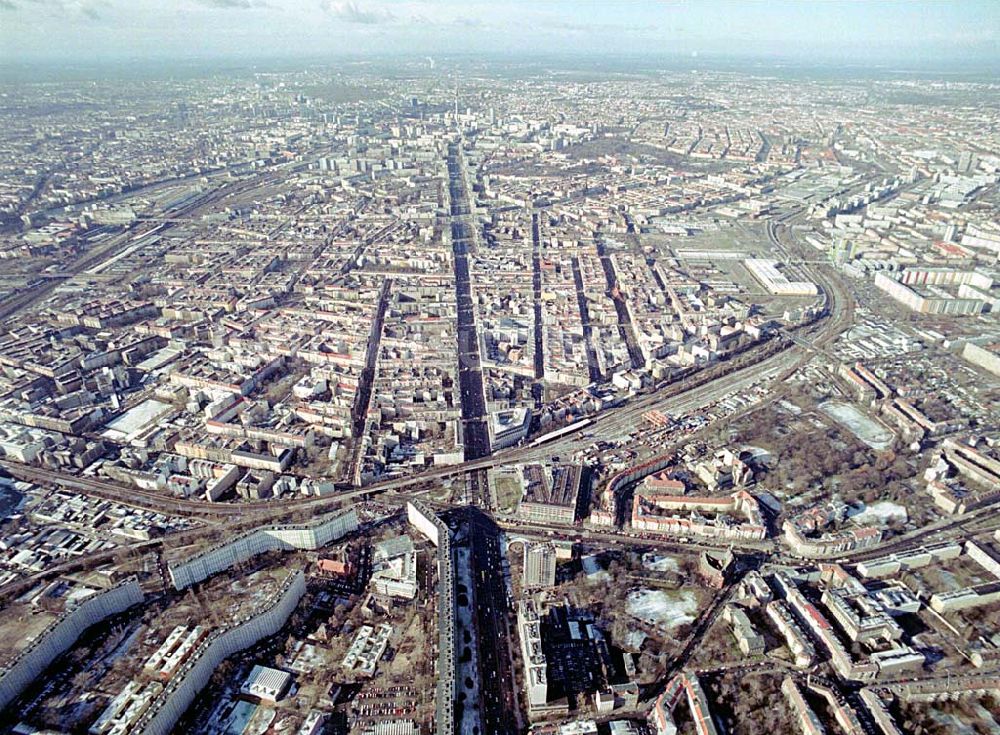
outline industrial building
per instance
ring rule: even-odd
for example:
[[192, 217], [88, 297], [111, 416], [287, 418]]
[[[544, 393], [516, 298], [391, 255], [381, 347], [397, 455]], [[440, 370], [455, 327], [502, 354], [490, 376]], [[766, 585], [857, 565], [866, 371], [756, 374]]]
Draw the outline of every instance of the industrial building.
[[778, 261], [767, 259], [754, 258], [745, 260], [744, 264], [753, 277], [771, 294], [781, 296], [816, 296], [818, 292], [816, 285], [807, 281], [790, 281], [786, 275], [778, 268]]
[[572, 525], [576, 518], [584, 473], [582, 467], [577, 465], [557, 465], [551, 468], [540, 464], [522, 465], [521, 472], [524, 491], [516, 515], [525, 522], [554, 523]]
[[275, 703], [283, 697], [290, 687], [292, 682], [292, 677], [289, 673], [276, 669], [259, 665], [255, 665], [239, 690], [242, 695], [261, 702]]

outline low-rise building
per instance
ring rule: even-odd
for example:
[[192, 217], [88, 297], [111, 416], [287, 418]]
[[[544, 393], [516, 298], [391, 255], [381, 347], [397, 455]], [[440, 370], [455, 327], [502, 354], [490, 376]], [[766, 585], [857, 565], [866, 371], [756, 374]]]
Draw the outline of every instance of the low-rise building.
[[292, 675], [286, 672], [265, 666], [255, 665], [239, 690], [242, 695], [265, 703], [275, 703], [283, 697], [290, 687], [292, 682]]
[[731, 604], [724, 607], [723, 617], [732, 627], [732, 632], [740, 649], [745, 655], [752, 656], [763, 655], [766, 647], [764, 638], [758, 632], [744, 611], [737, 606]]
[[719, 731], [715, 724], [708, 704], [708, 700], [696, 676], [682, 671], [669, 681], [664, 691], [655, 701], [651, 717], [656, 735], [676, 735], [679, 731], [673, 713], [682, 700], [686, 699], [695, 731], [699, 735], [718, 735]]
[[631, 526], [638, 530], [675, 536], [696, 536], [729, 540], [758, 541], [766, 538], [766, 527], [757, 500], [748, 492], [741, 490], [724, 497], [665, 496], [646, 494], [638, 488], [634, 495], [631, 519]]
[[940, 614], [992, 604], [1000, 601], [1000, 581], [974, 585], [950, 592], [938, 593], [933, 594], [930, 599], [930, 607]]
[[882, 533], [878, 528], [867, 527], [847, 529], [824, 533], [814, 537], [807, 536], [796, 524], [794, 518], [786, 521], [782, 524], [783, 539], [793, 553], [801, 557], [812, 559], [833, 557], [848, 552], [877, 545], [881, 541]]
[[852, 641], [867, 641], [875, 639], [898, 640], [902, 637], [903, 631], [893, 619], [876, 601], [865, 593], [853, 594], [837, 589], [826, 589], [823, 594], [821, 600], [841, 627]]
[[816, 655], [814, 647], [806, 634], [798, 624], [786, 603], [780, 600], [769, 602], [766, 608], [767, 615], [784, 638], [793, 658], [794, 665], [800, 668], [808, 668], [814, 662]]
[[803, 735], [826, 735], [826, 730], [815, 712], [806, 701], [796, 681], [791, 677], [785, 677], [781, 686], [781, 690], [793, 712], [795, 721]]
[[518, 507], [517, 514], [520, 519], [531, 522], [572, 525], [576, 518], [578, 504], [584, 475], [582, 467], [577, 465], [558, 465], [550, 470], [541, 464], [529, 464], [522, 467], [521, 471], [523, 487], [522, 499]]
[[494, 451], [517, 445], [527, 436], [531, 425], [532, 413], [525, 407], [517, 407], [512, 409], [491, 413], [489, 419], [490, 445]]
[[878, 728], [881, 735], [903, 735], [902, 731], [897, 726], [885, 702], [873, 691], [870, 688], [866, 687], [860, 690], [859, 695], [862, 702], [868, 711]]
[[376, 628], [366, 625], [360, 627], [342, 662], [342, 667], [349, 672], [357, 672], [369, 676], [374, 675], [377, 665], [389, 642], [393, 629], [391, 625], [383, 623]]
[[518, 634], [521, 644], [522, 661], [525, 669], [524, 678], [529, 709], [544, 709], [548, 699], [547, 660], [542, 648], [541, 623], [537, 603], [529, 598], [519, 601], [517, 616]]
[[417, 555], [412, 540], [407, 534], [376, 544], [373, 555], [373, 568], [371, 583], [376, 593], [388, 597], [396, 597], [408, 600], [415, 599], [418, 590], [417, 569]]

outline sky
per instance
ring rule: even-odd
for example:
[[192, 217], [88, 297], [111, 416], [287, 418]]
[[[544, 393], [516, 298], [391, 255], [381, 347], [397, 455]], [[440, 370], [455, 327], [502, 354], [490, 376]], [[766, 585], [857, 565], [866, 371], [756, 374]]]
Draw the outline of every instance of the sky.
[[0, 62], [32, 64], [46, 61], [80, 63], [129, 60], [267, 59], [271, 58], [457, 54], [516, 56], [559, 54], [603, 56], [629, 55], [782, 57], [805, 61], [922, 63], [966, 61], [995, 63], [1000, 57], [1000, 0], [236, 0], [0, 0]]

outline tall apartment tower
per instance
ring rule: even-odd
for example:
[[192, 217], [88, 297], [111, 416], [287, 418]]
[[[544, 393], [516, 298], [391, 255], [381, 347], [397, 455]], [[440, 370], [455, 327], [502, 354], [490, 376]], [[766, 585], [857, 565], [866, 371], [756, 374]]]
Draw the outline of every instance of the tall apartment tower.
[[526, 589], [555, 586], [556, 574], [556, 552], [554, 547], [551, 543], [531, 544], [525, 543], [523, 583]]

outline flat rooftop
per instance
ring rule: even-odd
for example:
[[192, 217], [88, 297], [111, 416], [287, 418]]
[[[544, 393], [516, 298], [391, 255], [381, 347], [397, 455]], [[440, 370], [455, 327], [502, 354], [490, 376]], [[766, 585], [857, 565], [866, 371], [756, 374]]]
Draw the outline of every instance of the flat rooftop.
[[578, 465], [560, 465], [552, 469], [551, 473], [547, 473], [541, 464], [530, 464], [523, 467], [522, 471], [525, 484], [525, 494], [522, 502], [537, 503], [568, 507], [575, 506], [580, 488], [582, 473], [582, 467]]

